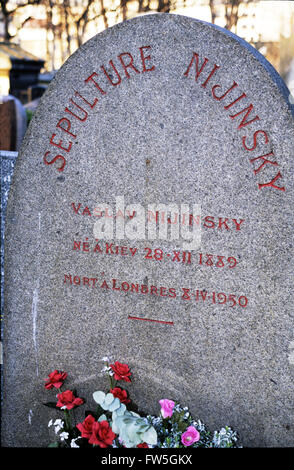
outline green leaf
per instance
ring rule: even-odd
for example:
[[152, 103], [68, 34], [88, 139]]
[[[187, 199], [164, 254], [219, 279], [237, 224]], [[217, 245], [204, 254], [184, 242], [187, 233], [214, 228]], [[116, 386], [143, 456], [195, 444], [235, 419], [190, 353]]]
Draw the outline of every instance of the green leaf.
[[101, 407], [101, 405], [104, 401], [105, 397], [105, 393], [101, 391], [95, 391], [93, 394], [93, 398], [95, 402], [99, 404]]
[[145, 442], [149, 443], [147, 444], [156, 445], [157, 443], [157, 434], [154, 428], [155, 427], [150, 426], [150, 429], [149, 429], [145, 432], [143, 437]]
[[107, 416], [104, 414], [103, 414], [99, 417], [98, 422], [104, 421], [107, 421]]
[[107, 405], [110, 405], [114, 400], [114, 395], [112, 393], [108, 393], [105, 397], [105, 401], [104, 399], [105, 405], [109, 406]]
[[55, 443], [51, 443], [47, 446], [50, 448], [58, 448], [59, 447], [59, 443], [57, 442], [53, 442]]
[[120, 400], [117, 398], [115, 398], [113, 402], [109, 405], [109, 408], [108, 408], [110, 412], [112, 412], [120, 408], [121, 404]]

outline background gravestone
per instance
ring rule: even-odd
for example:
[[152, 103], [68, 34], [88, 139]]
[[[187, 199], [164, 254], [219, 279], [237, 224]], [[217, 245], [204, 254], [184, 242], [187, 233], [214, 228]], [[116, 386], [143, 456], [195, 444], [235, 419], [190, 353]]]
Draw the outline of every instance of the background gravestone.
[[[287, 89], [269, 64], [255, 51], [239, 38], [209, 24], [177, 15], [159, 14], [141, 17], [120, 24], [96, 36], [80, 48], [59, 71], [43, 97], [28, 131], [16, 166], [8, 204], [6, 242], [6, 269], [3, 443], [9, 446], [35, 446], [48, 444], [47, 425], [53, 413], [41, 404], [49, 398], [42, 381], [55, 368], [69, 372], [69, 385], [87, 398], [91, 408], [92, 391], [107, 388], [106, 379], [100, 375], [101, 357], [111, 354], [115, 359], [130, 364], [134, 378], [129, 390], [141, 409], [156, 414], [159, 410], [158, 399], [165, 398], [178, 400], [213, 429], [228, 424], [240, 431], [241, 439], [245, 446], [289, 446], [293, 444], [293, 364], [291, 350], [293, 343], [293, 172], [294, 124]], [[152, 217], [151, 204], [189, 205], [189, 217], [181, 221], [179, 238], [171, 239], [174, 215], [169, 213], [167, 239], [150, 239], [149, 230], [139, 234], [139, 204], [146, 209], [145, 220]], [[201, 228], [201, 244], [187, 249], [187, 233]], [[104, 223], [105, 237], [98, 231], [102, 219]]]
[[0, 97], [0, 150], [15, 151], [19, 151], [23, 138], [27, 128], [27, 119], [25, 109], [21, 102], [18, 99], [11, 95], [9, 95], [4, 97]]

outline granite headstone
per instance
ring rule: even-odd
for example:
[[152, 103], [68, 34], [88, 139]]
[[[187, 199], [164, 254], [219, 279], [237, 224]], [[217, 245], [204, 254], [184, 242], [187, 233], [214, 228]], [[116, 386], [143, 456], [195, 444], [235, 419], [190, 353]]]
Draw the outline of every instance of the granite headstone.
[[134, 378], [129, 391], [142, 410], [158, 414], [160, 398], [169, 398], [188, 406], [193, 414], [215, 429], [227, 424], [236, 429], [244, 446], [290, 446], [294, 444], [293, 387], [294, 368], [293, 351], [293, 229], [294, 119], [287, 88], [269, 63], [248, 44], [224, 30], [194, 19], [171, 14], [158, 14], [140, 17], [124, 22], [97, 35], [75, 52], [59, 71], [43, 96], [29, 129], [16, 164], [7, 213], [5, 283], [3, 444], [7, 446], [42, 446], [48, 443], [47, 424], [53, 413], [41, 404], [49, 399], [43, 381], [54, 368], [69, 372], [69, 384], [91, 403], [92, 391], [107, 388], [107, 381], [100, 373], [102, 356], [109, 355], [131, 367]]
[[18, 99], [11, 95], [0, 96], [0, 150], [15, 151], [19, 151], [25, 133], [27, 128], [27, 118], [24, 106], [22, 104]]

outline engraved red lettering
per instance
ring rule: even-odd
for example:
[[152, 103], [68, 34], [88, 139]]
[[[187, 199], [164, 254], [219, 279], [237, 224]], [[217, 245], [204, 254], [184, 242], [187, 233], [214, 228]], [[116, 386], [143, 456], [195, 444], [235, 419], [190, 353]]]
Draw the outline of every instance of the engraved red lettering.
[[[129, 68], [133, 69], [136, 73], [140, 73], [140, 71], [134, 66], [133, 61], [134, 60], [131, 54], [127, 52], [123, 53], [121, 53], [118, 57], [124, 69], [126, 77], [129, 78], [130, 78], [130, 73], [129, 75], [128, 68]], [[130, 59], [128, 63], [125, 63], [123, 57], [127, 57]]]
[[206, 58], [204, 60], [199, 71], [199, 56], [198, 54], [194, 52], [192, 58], [188, 67], [185, 73], [184, 72], [184, 76], [188, 77], [190, 70], [194, 61], [195, 61], [195, 70], [196, 72], [195, 77], [195, 81], [197, 81], [200, 75], [204, 69], [209, 60], [210, 59]]
[[94, 208], [93, 215], [93, 216], [97, 217], [101, 217], [102, 216], [102, 212], [101, 208], [98, 207]]
[[64, 283], [67, 283], [68, 280], [71, 285], [72, 283], [72, 276], [70, 275], [64, 275]]
[[223, 95], [219, 96], [216, 95], [215, 92], [216, 89], [221, 87], [221, 85], [218, 85], [218, 84], [212, 87], [212, 95], [215, 100], [220, 101], [228, 95], [234, 88], [238, 86], [238, 85], [235, 81], [233, 84]]
[[90, 82], [94, 83], [95, 87], [99, 90], [101, 94], [105, 95], [106, 93], [99, 85], [94, 79], [93, 77], [95, 77], [99, 75], [95, 72], [93, 72], [86, 80], [85, 78], [85, 83], [89, 83]]
[[80, 285], [81, 281], [79, 276], [74, 276], [73, 281], [74, 284], [76, 285]]
[[109, 289], [109, 287], [106, 281], [104, 280], [101, 286], [99, 287]]
[[216, 71], [216, 70], [220, 68], [219, 66], [215, 64], [214, 67], [205, 81], [201, 86], [204, 88], [206, 88], [207, 83], [208, 83]]
[[206, 216], [204, 219], [204, 223], [203, 225], [208, 228], [213, 228], [215, 227], [214, 218], [215, 217], [210, 216]]
[[76, 209], [75, 203], [71, 203], [71, 205], [75, 213], [78, 214], [81, 204], [80, 202], [78, 206]]
[[59, 160], [63, 161], [62, 162], [61, 166], [58, 169], [57, 167], [57, 171], [61, 172], [64, 170], [66, 163], [66, 158], [61, 155], [57, 155], [50, 161], [47, 160], [47, 158], [50, 153], [48, 150], [43, 157], [43, 161], [46, 165], [50, 165], [54, 163]]
[[165, 296], [163, 297], [167, 296], [166, 289], [165, 287], [160, 287], [160, 296]]
[[80, 121], [83, 122], [87, 120], [88, 115], [87, 111], [86, 111], [74, 101], [71, 99], [70, 98], [70, 102], [76, 106], [81, 112], [82, 113], [82, 117], [76, 114], [68, 108], [66, 106], [65, 111], [66, 112], [70, 114], [76, 118]]
[[74, 250], [80, 250], [81, 245], [81, 241], [74, 241], [73, 251]]
[[229, 226], [227, 224], [228, 218], [226, 218], [223, 220], [222, 220], [221, 216], [219, 219], [218, 228], [219, 229], [221, 230], [223, 225], [224, 225], [225, 229], [228, 230], [229, 230]]
[[180, 261], [180, 252], [174, 251], [173, 250], [174, 256], [175, 257], [171, 260], [173, 261], [177, 260], [175, 261]]
[[267, 133], [263, 130], [259, 130], [255, 132], [253, 136], [253, 142], [254, 142], [252, 147], [251, 148], [247, 146], [245, 142], [246, 142], [246, 136], [242, 137], [242, 141], [244, 149], [248, 150], [249, 151], [253, 151], [257, 146], [257, 138], [259, 134], [262, 134], [265, 138], [265, 144], [267, 144], [269, 140]]
[[240, 219], [240, 220], [239, 224], [236, 219], [232, 219], [233, 222], [235, 223], [236, 229], [237, 230], [239, 231], [242, 223], [244, 222], [244, 219]]
[[107, 242], [106, 245], [106, 254], [115, 254], [112, 249], [113, 245], [114, 244], [110, 244], [110, 246]]
[[184, 292], [182, 296], [182, 299], [187, 300], [191, 300], [191, 298], [189, 294], [190, 290], [191, 289], [183, 288], [182, 289], [183, 293]]
[[234, 115], [230, 115], [230, 119], [234, 119], [241, 114], [245, 112], [246, 113], [238, 127], [238, 129], [242, 129], [240, 128], [247, 126], [255, 121], [260, 119], [259, 116], [255, 116], [254, 118], [249, 121], [246, 120], [254, 108], [254, 107], [251, 103], [250, 105]]
[[121, 287], [123, 291], [128, 291], [130, 287], [128, 283], [124, 281], [123, 283], [122, 281]]
[[223, 260], [224, 256], [217, 255], [217, 258], [218, 260], [216, 264], [216, 267], [224, 267], [224, 263]]
[[93, 103], [91, 103], [82, 96], [79, 92], [75, 91], [75, 95], [81, 98], [85, 103], [89, 105], [91, 109], [93, 109], [97, 103], [99, 101], [97, 100], [99, 99], [95, 98]]
[[139, 291], [139, 284], [133, 284], [132, 282], [131, 287], [131, 292], [135, 292], [134, 291], [138, 293]]
[[266, 164], [270, 164], [274, 166], [276, 166], [279, 164], [275, 161], [271, 161], [265, 157], [274, 156], [274, 154], [275, 153], [271, 152], [265, 155], [250, 159], [251, 164], [252, 163], [257, 160], [262, 159], [262, 163], [259, 167], [258, 169], [254, 169], [254, 174], [257, 174]]
[[113, 86], [116, 86], [120, 84], [121, 82], [121, 77], [114, 64], [112, 60], [110, 60], [109, 63], [111, 66], [117, 77], [117, 81], [115, 83], [112, 79], [112, 75], [108, 73], [103, 65], [102, 64], [101, 68], [109, 81]]
[[[89, 242], [83, 242], [83, 251], [89, 252]], [[88, 238], [85, 239], [88, 240]]]
[[282, 176], [280, 172], [278, 172], [278, 173], [269, 183], [261, 184], [259, 182], [258, 186], [260, 190], [261, 189], [265, 187], [271, 187], [278, 190], [283, 191], [285, 191], [285, 187], [280, 187], [275, 185], [274, 183], [280, 178], [282, 178]]
[[[189, 216], [189, 226], [192, 226], [194, 222], [198, 225], [200, 224], [200, 219], [201, 219], [199, 215], [198, 214], [195, 218], [191, 213]], [[185, 214], [184, 215], [185, 217]], [[184, 223], [183, 224], [184, 226]]]
[[117, 290], [120, 291], [120, 287], [116, 287], [116, 279], [112, 279], [112, 288], [113, 290]]
[[207, 291], [200, 291], [201, 296], [203, 301], [205, 301], [207, 295]]
[[228, 260], [229, 266], [229, 268], [234, 268], [236, 266], [237, 262], [237, 260], [233, 257], [228, 257], [227, 262]]
[[96, 278], [90, 278], [91, 281], [93, 281], [93, 284], [92, 286], [94, 289], [96, 282], [97, 281], [99, 280]]
[[[100, 243], [96, 243], [95, 247], [93, 251], [95, 252], [99, 251], [97, 252], [102, 253], [102, 250], [99, 244]], [[95, 240], [98, 242], [98, 239]]]
[[[70, 135], [74, 138], [76, 138], [76, 135], [71, 132], [70, 131], [71, 127], [71, 123], [69, 119], [65, 118], [61, 118], [57, 124], [56, 127], [59, 128], [65, 132]], [[62, 123], [66, 123], [66, 127], [63, 127]]]
[[67, 152], [69, 152], [72, 146], [72, 142], [70, 142], [68, 147], [63, 147], [62, 144], [63, 143], [61, 139], [58, 143], [57, 143], [53, 141], [53, 140], [56, 135], [57, 134], [52, 134], [50, 141], [50, 144], [55, 146]]
[[91, 216], [91, 213], [88, 207], [86, 206], [83, 211], [82, 214], [83, 215], [87, 215]]
[[175, 298], [176, 296], [176, 292], [174, 288], [169, 288], [169, 292], [168, 290], [169, 294], [169, 297]]
[[154, 286], [151, 286], [150, 289], [150, 294], [153, 294], [158, 295], [157, 290], [158, 289]]
[[151, 56], [149, 55], [144, 56], [144, 49], [151, 49], [151, 46], [143, 46], [139, 48], [142, 62], [143, 68], [142, 72], [154, 71], [155, 67], [154, 65], [149, 68], [146, 67], [145, 61], [150, 60], [151, 60]]

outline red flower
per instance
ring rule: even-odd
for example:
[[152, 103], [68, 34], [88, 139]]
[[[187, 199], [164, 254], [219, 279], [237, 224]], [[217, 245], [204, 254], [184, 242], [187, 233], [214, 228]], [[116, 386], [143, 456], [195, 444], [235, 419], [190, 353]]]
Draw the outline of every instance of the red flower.
[[94, 422], [92, 428], [92, 434], [89, 440], [90, 445], [91, 444], [98, 445], [102, 448], [105, 448], [111, 445], [116, 436], [116, 435], [112, 430], [109, 425], [109, 424], [105, 419], [104, 421], [98, 422]]
[[131, 400], [127, 398], [127, 394], [126, 390], [124, 390], [118, 387], [114, 387], [116, 388], [110, 389], [110, 393], [112, 393], [114, 397], [115, 397], [119, 398], [120, 402], [126, 404], [130, 403]]
[[114, 376], [115, 380], [123, 380], [127, 382], [131, 382], [131, 380], [129, 378], [130, 374], [131, 375], [129, 367], [127, 364], [123, 364], [117, 361], [116, 360], [115, 364], [110, 364], [110, 366], [112, 369], [114, 373]]
[[138, 443], [137, 448], [149, 448], [148, 444], [144, 442], [144, 443], [139, 444]]
[[44, 379], [48, 381], [45, 384], [45, 388], [49, 390], [53, 388], [53, 387], [60, 388], [63, 384], [63, 383], [67, 376], [67, 373], [62, 371], [54, 370], [53, 372], [48, 375], [48, 379]]
[[92, 432], [92, 428], [95, 421], [95, 418], [91, 415], [89, 414], [82, 423], [78, 423], [76, 426], [79, 430], [81, 433], [81, 437], [89, 439], [91, 436]]
[[56, 405], [58, 407], [65, 407], [69, 410], [73, 408], [82, 404], [83, 404], [83, 400], [81, 398], [75, 397], [72, 391], [68, 390], [64, 392], [57, 395], [58, 401]]

